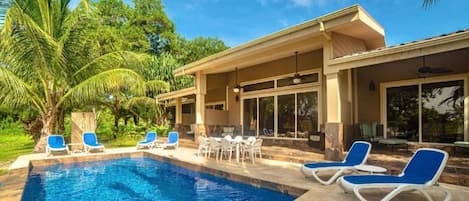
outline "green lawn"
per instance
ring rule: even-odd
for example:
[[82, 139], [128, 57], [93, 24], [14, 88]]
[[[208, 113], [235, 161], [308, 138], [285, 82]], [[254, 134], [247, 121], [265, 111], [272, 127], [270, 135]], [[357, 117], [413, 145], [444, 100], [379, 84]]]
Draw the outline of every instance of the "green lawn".
[[32, 151], [34, 146], [34, 142], [31, 137], [25, 134], [23, 129], [19, 123], [10, 123], [8, 126], [4, 125], [4, 127], [0, 129], [0, 175], [6, 174], [6, 170], [11, 162], [12, 162], [19, 156], [25, 154], [32, 153]]

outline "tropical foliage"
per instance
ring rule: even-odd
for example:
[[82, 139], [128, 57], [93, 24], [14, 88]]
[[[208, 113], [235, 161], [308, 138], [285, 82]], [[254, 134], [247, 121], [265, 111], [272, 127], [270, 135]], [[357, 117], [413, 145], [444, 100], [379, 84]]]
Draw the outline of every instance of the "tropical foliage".
[[[133, 7], [120, 0], [81, 0], [76, 8], [70, 9], [70, 0], [11, 0], [12, 4], [6, 15], [5, 23], [0, 33], [0, 118], [13, 117], [25, 123], [25, 128], [36, 142], [35, 151], [43, 151], [47, 135], [56, 132], [63, 134], [69, 131], [70, 111], [94, 111], [98, 118], [100, 114], [114, 114], [114, 123], [108, 118], [102, 119], [100, 125], [113, 125], [112, 138], [128, 133], [153, 128], [155, 124], [167, 125], [164, 116], [164, 107], [156, 102], [154, 98], [160, 93], [183, 88], [193, 85], [192, 77], [174, 77], [171, 72], [178, 67], [227, 48], [220, 39], [199, 37], [189, 41], [176, 33], [175, 26], [166, 15], [161, 0], [133, 0]], [[129, 118], [136, 129], [128, 129]], [[124, 119], [124, 124], [120, 124], [120, 119]], [[166, 125], [159, 129], [168, 129]], [[143, 125], [139, 120], [144, 119]]]

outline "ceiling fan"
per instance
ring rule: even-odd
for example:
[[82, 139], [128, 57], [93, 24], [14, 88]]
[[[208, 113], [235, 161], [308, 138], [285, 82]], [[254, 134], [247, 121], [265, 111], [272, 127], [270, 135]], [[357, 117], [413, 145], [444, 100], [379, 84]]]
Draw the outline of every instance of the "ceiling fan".
[[423, 56], [423, 63], [422, 67], [418, 68], [418, 73], [419, 77], [425, 77], [429, 76], [433, 74], [443, 74], [452, 72], [453, 71], [445, 67], [432, 67], [426, 64], [426, 56]]

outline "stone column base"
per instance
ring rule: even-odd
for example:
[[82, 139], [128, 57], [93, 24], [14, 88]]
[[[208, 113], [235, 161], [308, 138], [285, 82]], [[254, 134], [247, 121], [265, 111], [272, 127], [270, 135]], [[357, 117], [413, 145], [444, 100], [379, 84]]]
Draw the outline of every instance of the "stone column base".
[[326, 123], [325, 136], [325, 159], [327, 160], [336, 161], [340, 161], [344, 159], [344, 155], [343, 152], [344, 148], [343, 139], [343, 124], [341, 123]]
[[205, 136], [206, 138], [206, 129], [205, 124], [197, 124], [196, 127], [194, 134], [194, 142], [195, 140], [196, 144], [198, 144], [198, 140], [197, 140], [199, 136]]

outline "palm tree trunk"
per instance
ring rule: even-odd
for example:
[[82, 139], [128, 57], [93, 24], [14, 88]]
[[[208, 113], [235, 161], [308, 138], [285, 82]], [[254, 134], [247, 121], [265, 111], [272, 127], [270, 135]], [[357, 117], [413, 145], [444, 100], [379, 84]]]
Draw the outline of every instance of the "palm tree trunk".
[[36, 153], [41, 153], [45, 152], [45, 148], [47, 144], [47, 137], [48, 135], [53, 133], [56, 120], [56, 113], [55, 109], [51, 109], [46, 115], [42, 117], [42, 119], [43, 127], [42, 127], [39, 139], [35, 146], [34, 151]]
[[65, 116], [65, 109], [62, 107], [61, 106], [58, 110], [57, 125], [56, 124], [58, 134], [64, 135], [65, 129], [65, 124], [64, 120]]

